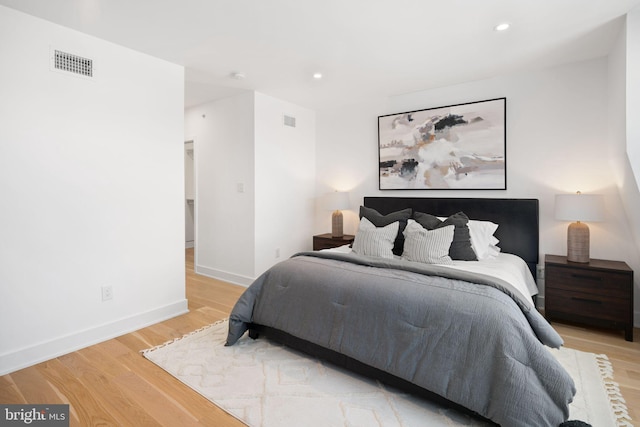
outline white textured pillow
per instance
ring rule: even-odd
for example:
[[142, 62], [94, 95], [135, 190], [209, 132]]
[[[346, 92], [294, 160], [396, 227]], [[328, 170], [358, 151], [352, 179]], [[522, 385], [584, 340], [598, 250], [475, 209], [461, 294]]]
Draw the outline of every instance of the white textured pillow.
[[431, 264], [451, 264], [452, 260], [449, 255], [449, 249], [453, 239], [455, 226], [451, 225], [431, 230], [427, 230], [414, 220], [408, 220], [408, 224], [403, 233], [405, 237], [404, 250], [402, 257], [407, 260]]
[[468, 223], [472, 247], [477, 256], [478, 260], [494, 258], [501, 249], [496, 246], [499, 240], [493, 236], [499, 225], [489, 221], [470, 220]]
[[352, 249], [354, 253], [362, 255], [387, 258], [393, 258], [393, 253], [392, 251], [397, 234], [398, 234], [399, 222], [397, 221], [383, 227], [377, 227], [370, 222], [366, 217], [362, 217], [359, 226], [358, 230], [355, 236]]

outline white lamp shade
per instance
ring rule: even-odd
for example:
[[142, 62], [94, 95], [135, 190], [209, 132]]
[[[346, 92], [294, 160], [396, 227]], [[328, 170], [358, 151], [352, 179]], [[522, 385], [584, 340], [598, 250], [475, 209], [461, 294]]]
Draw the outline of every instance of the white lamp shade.
[[349, 208], [349, 194], [346, 192], [341, 192], [335, 191], [337, 192], [328, 193], [326, 197], [326, 206], [327, 210], [335, 211], [338, 210], [344, 210]]
[[575, 221], [594, 222], [603, 221], [605, 216], [604, 207], [604, 199], [602, 195], [568, 194], [555, 195], [555, 219], [565, 221]]

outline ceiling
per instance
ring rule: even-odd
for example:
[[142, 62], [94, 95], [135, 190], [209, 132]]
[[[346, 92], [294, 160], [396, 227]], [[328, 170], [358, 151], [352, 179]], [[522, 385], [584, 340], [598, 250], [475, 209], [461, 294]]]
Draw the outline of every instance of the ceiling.
[[[185, 103], [188, 107], [248, 90], [254, 90], [313, 109], [433, 88], [511, 73], [524, 68], [540, 68], [607, 55], [624, 22], [623, 15], [640, 4], [638, 0], [320, 0], [0, 0], [1, 4], [91, 35], [185, 66]], [[506, 32], [496, 32], [493, 27], [502, 22], [512, 23]], [[246, 77], [240, 81], [229, 77], [232, 72], [242, 72]], [[324, 75], [319, 81], [311, 77], [316, 71]]]

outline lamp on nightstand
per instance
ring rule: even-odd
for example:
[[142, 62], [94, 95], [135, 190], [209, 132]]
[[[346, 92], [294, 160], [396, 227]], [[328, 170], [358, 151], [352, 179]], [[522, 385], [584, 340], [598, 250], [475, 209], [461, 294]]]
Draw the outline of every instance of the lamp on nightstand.
[[332, 237], [343, 237], [343, 216], [341, 210], [348, 209], [349, 205], [349, 194], [346, 192], [339, 192], [337, 191], [332, 193], [327, 193], [326, 203], [327, 209], [333, 211], [332, 218]]
[[581, 221], [591, 221], [595, 222], [604, 220], [604, 209], [603, 196], [599, 195], [583, 195], [579, 191], [575, 194], [570, 194], [556, 195], [555, 202], [555, 218], [559, 220], [570, 221], [577, 221], [569, 224], [567, 235], [567, 260], [572, 262], [587, 263], [590, 261], [589, 249], [590, 243], [589, 227]]

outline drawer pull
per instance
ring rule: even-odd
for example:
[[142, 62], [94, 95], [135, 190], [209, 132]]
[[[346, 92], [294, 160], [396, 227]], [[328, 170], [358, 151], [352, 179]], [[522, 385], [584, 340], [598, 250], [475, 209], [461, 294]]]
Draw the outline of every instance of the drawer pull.
[[583, 298], [575, 297], [571, 297], [572, 300], [589, 303], [594, 304], [600, 305], [603, 303], [600, 301]]
[[572, 277], [580, 279], [596, 281], [602, 282], [602, 277], [586, 275], [576, 274], [572, 274]]

